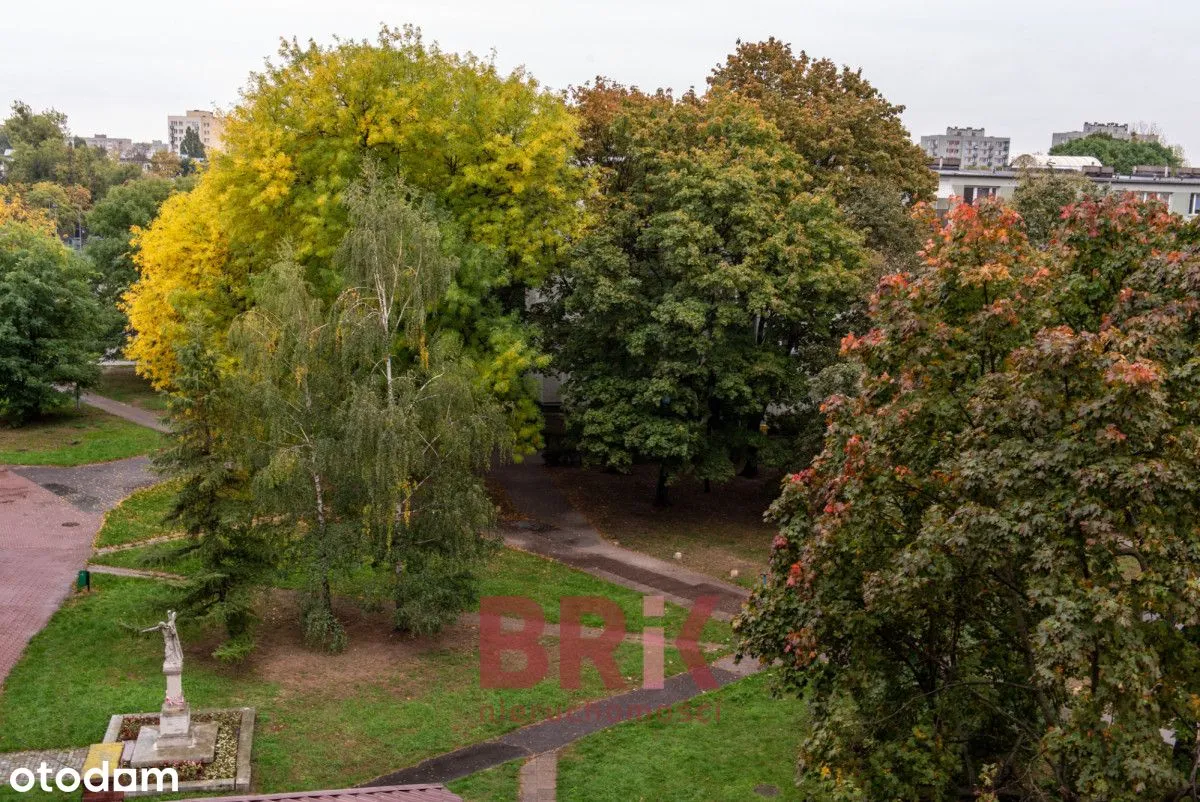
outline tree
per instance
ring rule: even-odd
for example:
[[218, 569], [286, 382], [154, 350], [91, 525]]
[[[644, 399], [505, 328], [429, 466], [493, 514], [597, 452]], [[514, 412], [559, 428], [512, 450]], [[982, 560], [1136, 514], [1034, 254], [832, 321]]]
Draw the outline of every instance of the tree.
[[28, 204], [45, 210], [54, 221], [57, 235], [63, 239], [84, 235], [84, 216], [91, 204], [90, 192], [84, 186], [74, 185], [63, 186], [49, 181], [43, 181], [21, 189]]
[[4, 122], [4, 130], [14, 151], [7, 170], [6, 177], [8, 181], [29, 184], [56, 179], [60, 166], [67, 158], [67, 144], [69, 137], [66, 115], [53, 109], [36, 114], [29, 105], [16, 100], [12, 106], [12, 114]]
[[865, 243], [892, 270], [909, 269], [916, 257], [921, 234], [908, 211], [912, 203], [932, 200], [936, 182], [923, 151], [915, 144], [899, 118], [905, 107], [888, 102], [857, 70], [837, 66], [831, 59], [814, 59], [803, 51], [794, 55], [790, 45], [774, 38], [761, 42], [738, 42], [735, 52], [713, 70], [708, 80], [710, 86], [735, 92], [758, 105], [765, 116], [779, 128], [784, 141], [803, 157], [816, 184], [829, 190], [846, 212], [852, 224], [865, 235]]
[[905, 107], [890, 103], [856, 70], [838, 66], [829, 59], [814, 59], [803, 51], [794, 55], [790, 45], [772, 37], [765, 42], [747, 43], [739, 41], [735, 52], [713, 70], [708, 80], [710, 87], [731, 90], [756, 103], [780, 131], [785, 142], [795, 149], [807, 162], [818, 185], [829, 187], [841, 201], [854, 192], [862, 179], [888, 180], [911, 201], [930, 200], [937, 184], [928, 168], [925, 153], [914, 143], [899, 118]]
[[[578, 203], [587, 190], [586, 175], [570, 160], [576, 140], [575, 124], [561, 96], [544, 91], [522, 70], [503, 76], [493, 64], [473, 57], [448, 54], [423, 42], [415, 30], [383, 29], [377, 43], [343, 41], [330, 48], [284, 43], [279, 60], [254, 77], [242, 103], [227, 118], [222, 152], [214, 155], [186, 205], [212, 226], [190, 228], [189, 235], [210, 237], [210, 243], [154, 236], [142, 241], [142, 259], [154, 268], [130, 292], [130, 316], [136, 333], [132, 344], [149, 376], [160, 386], [171, 385], [175, 361], [177, 305], [232, 300], [233, 308], [208, 308], [214, 320], [228, 320], [255, 302], [247, 277], [264, 273], [285, 241], [319, 297], [330, 301], [342, 287], [342, 278], [331, 258], [346, 232], [347, 214], [341, 197], [369, 160], [429, 197], [447, 215], [442, 227], [459, 247], [460, 269], [433, 320], [434, 328], [458, 331], [466, 352], [476, 363], [479, 382], [501, 400], [527, 449], [537, 443], [540, 418], [524, 374], [545, 360], [531, 348], [523, 324], [525, 287], [538, 284], [561, 260], [580, 223]], [[226, 291], [220, 299], [193, 285], [192, 265], [179, 257], [189, 250], [210, 250], [212, 240], [222, 241], [222, 263], [214, 266]], [[166, 207], [158, 225], [177, 227], [185, 223]], [[181, 293], [160, 293], [159, 280]]]
[[179, 156], [167, 150], [158, 150], [151, 155], [149, 168], [151, 175], [161, 178], [174, 178], [182, 175], [182, 163]]
[[187, 186], [178, 182], [149, 176], [114, 188], [88, 212], [86, 220], [89, 238], [83, 251], [92, 264], [95, 276], [93, 288], [107, 318], [103, 340], [105, 349], [118, 349], [123, 344], [126, 321], [118, 306], [121, 298], [139, 276], [134, 260], [137, 248], [133, 241], [137, 231], [148, 227], [156, 217], [161, 206], [171, 195]]
[[192, 159], [205, 159], [205, 148], [198, 135], [197, 129], [190, 127], [186, 129], [186, 131], [180, 146], [180, 154], [184, 157]]
[[1112, 167], [1117, 174], [1130, 174], [1135, 166], [1142, 165], [1183, 166], [1182, 152], [1176, 147], [1169, 147], [1157, 141], [1132, 138], [1127, 140], [1115, 139], [1106, 133], [1096, 133], [1054, 146], [1050, 151], [1051, 155], [1094, 156], [1104, 165]]
[[65, 399], [61, 386], [87, 386], [99, 376], [94, 345], [99, 308], [90, 293], [86, 263], [54, 237], [19, 221], [0, 222], [0, 410], [12, 424], [20, 424], [54, 407]]
[[1013, 205], [1020, 214], [1025, 226], [1025, 233], [1031, 243], [1040, 247], [1047, 245], [1062, 221], [1064, 209], [1085, 197], [1100, 194], [1097, 185], [1084, 175], [1073, 171], [1024, 171], [1014, 192]]
[[12, 221], [22, 223], [42, 233], [52, 236], [56, 234], [56, 223], [46, 209], [30, 205], [23, 193], [11, 186], [0, 186], [0, 224]]
[[602, 135], [584, 146], [607, 169], [593, 227], [551, 293], [550, 323], [557, 368], [566, 374], [563, 393], [569, 423], [587, 460], [623, 469], [642, 459], [660, 464], [658, 501], [665, 501], [669, 481], [686, 472], [707, 480], [724, 480], [769, 445], [766, 430], [784, 437], [807, 407], [808, 378], [833, 359], [837, 316], [853, 299], [862, 262], [857, 239], [845, 225], [830, 197], [810, 194], [811, 181], [802, 162], [752, 104], [718, 91], [702, 99], [689, 94], [676, 103], [666, 93], [651, 97], [603, 82], [576, 94], [585, 129]]
[[1184, 799], [1197, 793], [1200, 657], [1194, 568], [1200, 558], [1200, 443], [1198, 394], [1200, 262], [1195, 232], [1158, 205], [1110, 195], [1068, 206], [1064, 228], [1046, 252], [1028, 245], [1015, 210], [997, 203], [957, 206], [934, 236], [921, 270], [885, 277], [872, 300], [870, 332], [845, 338], [842, 351], [863, 373], [858, 394], [828, 398], [826, 447], [807, 469], [788, 477], [772, 512], [779, 525], [767, 580], [737, 622], [742, 652], [781, 662], [783, 686], [810, 700], [809, 728], [802, 743], [798, 780], [808, 797], [836, 800], [1060, 799], [1070, 802]]

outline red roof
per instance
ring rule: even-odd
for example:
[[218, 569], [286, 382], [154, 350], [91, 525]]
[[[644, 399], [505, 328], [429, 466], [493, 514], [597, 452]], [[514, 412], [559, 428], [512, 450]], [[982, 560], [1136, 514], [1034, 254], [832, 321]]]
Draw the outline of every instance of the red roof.
[[451, 792], [441, 785], [398, 785], [334, 790], [236, 796], [193, 798], [184, 802], [206, 802], [210, 800], [222, 802], [286, 802], [290, 800], [307, 800], [311, 802], [463, 802], [462, 798]]

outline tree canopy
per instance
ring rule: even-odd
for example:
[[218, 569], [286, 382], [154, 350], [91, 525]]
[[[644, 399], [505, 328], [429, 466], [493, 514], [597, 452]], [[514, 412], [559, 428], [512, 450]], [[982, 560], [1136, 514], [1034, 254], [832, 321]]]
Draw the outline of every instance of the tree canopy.
[[870, 331], [844, 339], [843, 352], [863, 373], [858, 393], [828, 398], [826, 446], [810, 467], [789, 477], [772, 512], [779, 525], [769, 576], [737, 623], [744, 652], [782, 662], [782, 682], [809, 700], [810, 715], [799, 763], [799, 784], [813, 798], [836, 800], [1002, 798], [1124, 801], [1181, 799], [1196, 794], [1200, 608], [1196, 602], [1195, 566], [1200, 558], [1200, 405], [1200, 307], [1200, 262], [1195, 231], [1157, 205], [1113, 195], [1072, 204], [1049, 250], [1029, 246], [1014, 210], [995, 202], [957, 206], [934, 235], [919, 270], [884, 277], [871, 301]]
[[[212, 156], [196, 191], [164, 205], [162, 217], [140, 241], [143, 278], [130, 293], [128, 305], [136, 335], [130, 348], [141, 368], [160, 386], [171, 385], [185, 308], [224, 324], [255, 303], [248, 277], [266, 271], [285, 242], [320, 298], [333, 298], [344, 279], [331, 258], [344, 237], [348, 220], [342, 196], [369, 160], [431, 198], [444, 218], [448, 245], [464, 262], [434, 314], [434, 327], [457, 331], [477, 366], [480, 382], [505, 403], [513, 425], [527, 444], [537, 442], [538, 417], [522, 375], [539, 360], [520, 325], [524, 286], [538, 283], [561, 259], [580, 219], [578, 203], [587, 189], [586, 175], [571, 160], [578, 135], [562, 97], [545, 91], [521, 70], [503, 76], [489, 61], [446, 53], [422, 41], [415, 29], [383, 29], [377, 42], [343, 41], [329, 48], [285, 42], [278, 62], [252, 78], [241, 105], [228, 116], [221, 152]], [[190, 253], [205, 254], [200, 269], [187, 258]]]
[[583, 149], [604, 171], [601, 195], [594, 210], [596, 225], [581, 242], [570, 265], [550, 291], [551, 336], [558, 368], [566, 374], [563, 392], [568, 418], [587, 459], [622, 469], [641, 459], [661, 464], [660, 500], [670, 477], [687, 472], [708, 479], [725, 479], [767, 444], [766, 430], [790, 431], [786, 421], [807, 406], [808, 379], [833, 357], [837, 314], [853, 299], [862, 263], [858, 239], [844, 223], [831, 198], [808, 192], [813, 183], [804, 163], [753, 104], [719, 90], [702, 99], [689, 94], [677, 102], [666, 93], [650, 96], [602, 81], [575, 94], [587, 137]]
[[98, 375], [96, 341], [99, 309], [89, 289], [87, 262], [64, 246], [53, 234], [17, 220], [0, 221], [0, 412], [17, 425], [62, 403], [61, 386], [88, 386]]
[[1104, 165], [1112, 167], [1117, 174], [1129, 174], [1137, 165], [1158, 165], [1176, 167], [1182, 166], [1183, 160], [1180, 150], [1153, 140], [1132, 138], [1127, 140], [1116, 139], [1105, 133], [1096, 133], [1051, 147], [1050, 153], [1054, 155], [1089, 156], [1095, 157]]
[[193, 159], [205, 159], [205, 149], [203, 144], [196, 129], [192, 127], [188, 127], [182, 140], [180, 147], [180, 154], [185, 157]]

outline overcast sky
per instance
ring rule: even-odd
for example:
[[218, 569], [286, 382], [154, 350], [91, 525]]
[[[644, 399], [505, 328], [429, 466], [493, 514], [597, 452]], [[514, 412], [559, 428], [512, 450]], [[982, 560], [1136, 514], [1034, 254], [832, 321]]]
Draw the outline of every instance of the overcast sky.
[[0, 5], [0, 101], [6, 109], [18, 97], [38, 109], [52, 106], [68, 114], [73, 133], [132, 137], [137, 140], [166, 139], [166, 115], [192, 108], [227, 108], [236, 102], [249, 74], [275, 53], [280, 36], [329, 42], [334, 34], [347, 38], [373, 37], [380, 24], [414, 23], [446, 49], [486, 54], [494, 49], [501, 68], [523, 64], [543, 83], [559, 89], [600, 74], [645, 88], [703, 86], [706, 73], [732, 49], [736, 39], [757, 40], [773, 35], [813, 54], [858, 67], [893, 102], [907, 106], [904, 121], [914, 136], [942, 131], [946, 125], [983, 125], [990, 134], [1011, 135], [1014, 153], [1047, 150], [1051, 131], [1077, 129], [1084, 120], [1154, 122], [1200, 164], [1200, 108], [1196, 88], [1200, 72], [1200, 3], [1182, 0], [1057, 2], [851, 0], [840, 2], [734, 0], [562, 2], [543, 0], [191, 0], [173, 3], [130, 0], [104, 2], [1, 0]]

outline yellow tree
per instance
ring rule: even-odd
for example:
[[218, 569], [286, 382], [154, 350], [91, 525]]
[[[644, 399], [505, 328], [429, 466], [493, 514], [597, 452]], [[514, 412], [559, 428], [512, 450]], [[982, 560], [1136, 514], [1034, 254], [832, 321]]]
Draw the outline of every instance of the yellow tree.
[[[178, 202], [177, 208], [213, 205], [202, 212], [212, 234], [223, 238], [221, 275], [230, 297], [200, 296], [216, 302], [248, 298], [248, 276], [266, 271], [285, 244], [321, 297], [332, 299], [343, 281], [333, 257], [348, 227], [343, 194], [368, 162], [376, 162], [383, 173], [396, 175], [434, 203], [463, 268], [431, 317], [434, 325], [457, 330], [475, 361], [480, 379], [506, 404], [515, 426], [529, 443], [536, 439], [536, 411], [523, 375], [540, 361], [522, 327], [524, 289], [541, 281], [561, 260], [580, 223], [579, 201], [587, 191], [587, 174], [572, 161], [577, 141], [576, 123], [561, 96], [544, 90], [521, 69], [504, 76], [489, 61], [446, 53], [424, 42], [415, 29], [383, 29], [376, 42], [340, 41], [330, 47], [284, 42], [276, 62], [252, 77], [241, 104], [227, 116], [222, 151], [211, 159], [195, 200]], [[146, 293], [170, 305], [172, 294], [208, 275], [179, 259], [188, 252], [169, 236], [143, 239], [143, 260], [158, 270], [146, 274], [130, 295], [131, 319]], [[159, 383], [170, 381], [171, 354], [183, 329], [159, 330], [152, 315], [133, 322], [137, 333], [132, 352], [168, 369], [153, 375]], [[165, 214], [153, 229], [196, 225]], [[214, 320], [232, 319], [224, 311], [207, 310]]]

